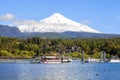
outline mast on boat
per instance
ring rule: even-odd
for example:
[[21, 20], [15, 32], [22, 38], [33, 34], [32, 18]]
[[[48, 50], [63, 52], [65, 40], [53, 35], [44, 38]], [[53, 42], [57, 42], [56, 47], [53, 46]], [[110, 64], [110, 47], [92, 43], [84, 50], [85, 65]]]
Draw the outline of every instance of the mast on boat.
[[82, 62], [84, 62], [84, 51], [82, 51]]

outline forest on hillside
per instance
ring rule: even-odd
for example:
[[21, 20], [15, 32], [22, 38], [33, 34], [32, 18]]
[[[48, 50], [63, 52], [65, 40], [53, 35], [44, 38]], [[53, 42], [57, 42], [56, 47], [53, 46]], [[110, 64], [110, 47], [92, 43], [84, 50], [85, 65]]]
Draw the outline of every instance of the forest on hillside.
[[99, 39], [95, 38], [83, 39], [49, 39], [45, 38], [35, 37], [24, 39], [13, 38], [7, 37], [0, 37], [0, 58], [33, 58], [38, 56], [49, 55], [53, 55], [58, 54], [60, 55], [65, 54], [63, 55], [68, 56], [74, 58], [81, 58], [81, 57], [83, 50], [85, 54], [85, 58], [89, 58], [90, 57], [95, 58], [99, 58], [100, 56], [100, 52], [105, 50], [107, 58], [111, 58], [112, 56], [116, 56], [120, 57], [120, 38], [103, 38]]

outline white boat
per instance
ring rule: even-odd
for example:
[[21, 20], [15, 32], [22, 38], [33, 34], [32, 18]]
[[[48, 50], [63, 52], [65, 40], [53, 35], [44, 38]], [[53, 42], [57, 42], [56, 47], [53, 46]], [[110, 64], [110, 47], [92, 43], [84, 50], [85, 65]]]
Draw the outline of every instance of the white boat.
[[70, 62], [72, 61], [72, 59], [66, 58], [62, 58], [55, 56], [44, 56], [46, 57], [42, 58], [41, 63], [51, 63], [55, 64], [59, 63]]
[[68, 58], [63, 58], [63, 63], [66, 62], [72, 62], [72, 59]]
[[100, 60], [98, 59], [90, 58], [88, 59], [84, 62], [92, 63], [96, 62], [100, 62]]
[[100, 62], [100, 60], [99, 59], [95, 59], [91, 58], [90, 60], [89, 58], [89, 62]]
[[112, 59], [108, 62], [115, 63], [120, 63], [120, 60], [118, 59]]
[[59, 57], [53, 56], [46, 56], [42, 58], [41, 62], [44, 63], [61, 63], [61, 59]]

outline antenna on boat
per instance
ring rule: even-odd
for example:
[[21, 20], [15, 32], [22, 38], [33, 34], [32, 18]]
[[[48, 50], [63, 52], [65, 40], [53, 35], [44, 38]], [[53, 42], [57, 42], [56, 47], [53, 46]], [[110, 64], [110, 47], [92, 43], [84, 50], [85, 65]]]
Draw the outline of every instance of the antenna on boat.
[[106, 62], [106, 53], [107, 52], [103, 51], [104, 56], [104, 60], [102, 61]]
[[84, 62], [84, 51], [82, 51], [82, 62]]
[[100, 62], [104, 61], [103, 60], [103, 52], [100, 52]]
[[106, 61], [106, 52], [105, 51], [101, 51], [100, 54], [100, 62], [104, 61], [105, 63]]

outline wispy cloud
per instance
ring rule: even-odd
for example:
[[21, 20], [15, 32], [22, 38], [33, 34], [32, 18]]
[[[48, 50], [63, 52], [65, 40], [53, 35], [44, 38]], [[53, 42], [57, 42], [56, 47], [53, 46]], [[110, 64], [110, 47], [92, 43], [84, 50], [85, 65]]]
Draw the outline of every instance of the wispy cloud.
[[14, 15], [9, 13], [5, 14], [0, 16], [0, 21], [7, 21], [12, 20], [10, 24], [11, 25], [15, 26], [20, 25], [26, 25], [24, 24], [29, 25], [40, 23], [38, 22], [40, 21], [30, 20], [22, 20], [16, 19]]
[[115, 17], [118, 19], [120, 19], [120, 16]]
[[115, 27], [113, 26], [107, 26], [104, 28], [109, 29], [113, 29]]
[[0, 15], [0, 20], [5, 21], [14, 19], [16, 17], [12, 14], [8, 13], [6, 14], [5, 14], [1, 16]]
[[41, 23], [39, 21], [31, 20], [14, 20], [12, 24], [15, 25], [31, 25]]
[[94, 18], [97, 20], [99, 20], [102, 19], [98, 16]]

